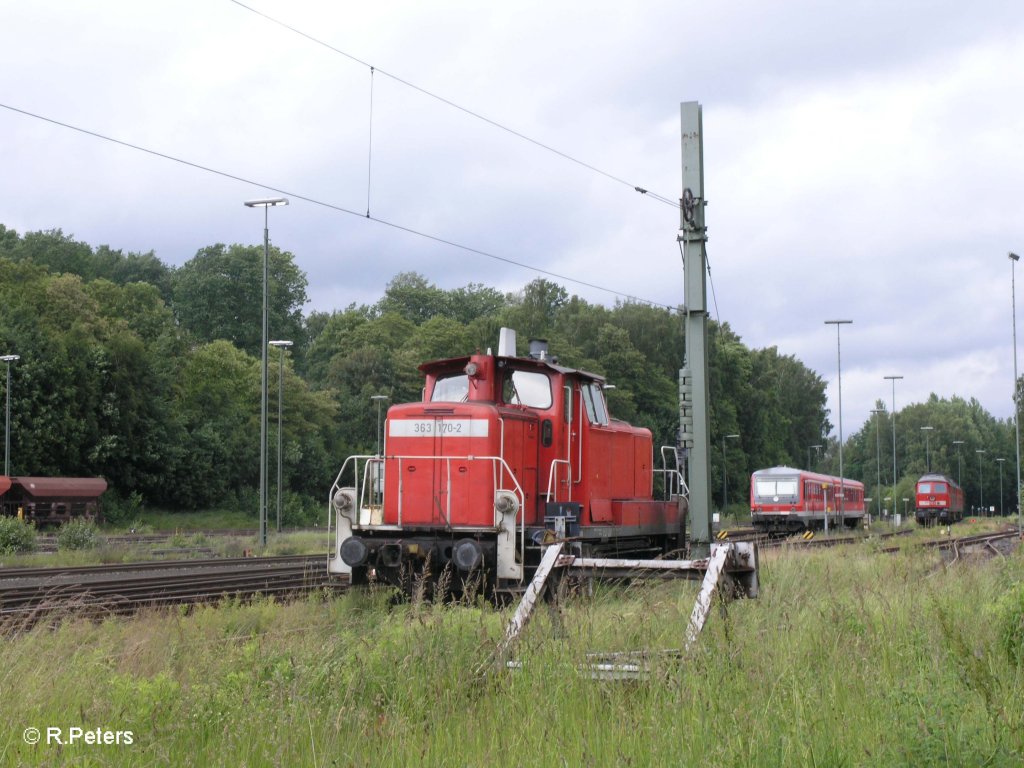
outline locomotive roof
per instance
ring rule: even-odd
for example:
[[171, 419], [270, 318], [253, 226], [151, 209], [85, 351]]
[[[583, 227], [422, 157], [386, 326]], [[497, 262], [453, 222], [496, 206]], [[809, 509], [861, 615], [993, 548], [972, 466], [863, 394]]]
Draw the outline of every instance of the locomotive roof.
[[[540, 360], [528, 357], [495, 356], [495, 360], [511, 362], [518, 368], [533, 368], [550, 370], [566, 375], [575, 374], [588, 379], [605, 382], [606, 378], [600, 375], [581, 370], [564, 367], [552, 362], [550, 358]], [[470, 356], [459, 357], [432, 361], [421, 364], [417, 369], [424, 373], [432, 373], [450, 368], [462, 370], [471, 360]]]
[[938, 473], [930, 473], [921, 476], [917, 482], [929, 482], [940, 481], [950, 483], [953, 485], [958, 485], [956, 482], [946, 475]]
[[789, 477], [796, 475], [819, 480], [825, 480], [831, 482], [841, 482], [845, 486], [862, 486], [862, 482], [848, 478], [841, 478], [839, 477], [786, 466], [779, 466], [756, 470], [751, 475], [758, 477], [772, 476]]

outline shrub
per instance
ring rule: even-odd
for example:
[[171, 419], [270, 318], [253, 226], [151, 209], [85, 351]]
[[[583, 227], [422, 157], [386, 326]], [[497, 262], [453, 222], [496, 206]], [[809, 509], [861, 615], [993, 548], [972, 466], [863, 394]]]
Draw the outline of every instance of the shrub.
[[36, 549], [36, 530], [33, 526], [14, 517], [0, 517], [0, 554], [10, 555], [8, 554], [31, 552]]
[[94, 549], [100, 542], [99, 532], [96, 523], [79, 518], [64, 523], [60, 528], [57, 535], [58, 550], [73, 550]]
[[128, 521], [137, 519], [143, 508], [143, 496], [136, 491], [131, 492], [126, 498], [112, 491], [108, 491], [103, 498], [103, 517], [108, 524], [117, 525], [125, 525]]
[[[322, 503], [317, 499], [290, 491], [286, 491], [283, 495], [282, 516], [282, 527], [286, 528], [297, 527], [310, 527], [321, 521], [325, 515]], [[276, 498], [271, 503], [271, 509], [268, 509], [268, 518], [273, 517], [276, 526]]]

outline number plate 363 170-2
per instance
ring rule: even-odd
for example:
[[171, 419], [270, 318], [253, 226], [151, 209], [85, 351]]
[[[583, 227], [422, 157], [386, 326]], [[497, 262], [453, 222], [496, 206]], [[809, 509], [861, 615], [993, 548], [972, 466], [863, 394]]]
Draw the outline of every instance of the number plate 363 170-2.
[[485, 419], [393, 419], [388, 422], [388, 434], [392, 437], [487, 437], [489, 433], [489, 422]]

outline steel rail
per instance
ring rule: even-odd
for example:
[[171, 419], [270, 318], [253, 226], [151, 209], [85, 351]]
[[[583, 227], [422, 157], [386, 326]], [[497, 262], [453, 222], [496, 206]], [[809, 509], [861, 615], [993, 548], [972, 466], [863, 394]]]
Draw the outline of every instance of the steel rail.
[[[323, 589], [339, 589], [347, 587], [348, 583], [330, 575], [323, 566], [323, 556], [302, 555], [273, 558], [247, 558], [227, 560], [177, 561], [169, 568], [167, 563], [126, 564], [145, 567], [125, 569], [122, 565], [67, 569], [32, 569], [47, 572], [28, 579], [19, 573], [30, 569], [6, 569], [6, 579], [0, 579], [0, 622], [34, 621], [41, 617], [69, 613], [127, 613], [142, 608], [210, 602], [225, 598], [247, 598], [257, 595], [295, 595]], [[83, 575], [90, 573], [97, 578], [89, 579]], [[70, 577], [78, 577], [72, 581], [60, 581]]]

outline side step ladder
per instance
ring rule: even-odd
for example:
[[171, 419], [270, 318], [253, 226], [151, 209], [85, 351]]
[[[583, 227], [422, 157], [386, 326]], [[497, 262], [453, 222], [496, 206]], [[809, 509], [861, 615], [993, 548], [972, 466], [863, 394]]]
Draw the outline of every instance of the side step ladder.
[[[546, 548], [539, 566], [506, 629], [505, 636], [492, 657], [496, 666], [518, 668], [521, 664], [510, 660], [510, 655], [546, 588], [549, 577], [558, 569], [572, 568], [577, 572], [597, 578], [618, 578], [669, 577], [695, 579], [702, 578], [702, 585], [687, 627], [684, 647], [681, 652], [663, 652], [679, 655], [687, 654], [693, 647], [706, 622], [716, 590], [722, 591], [725, 596], [756, 598], [759, 590], [757, 552], [756, 543], [746, 542], [712, 544], [710, 558], [698, 560], [640, 560], [579, 557], [565, 553], [565, 542], [556, 542]], [[587, 654], [592, 659], [607, 659], [587, 665], [591, 675], [600, 679], [639, 678], [646, 670], [646, 666], [634, 662], [622, 664], [613, 660], [622, 657], [646, 657], [646, 651], [633, 654]]]

